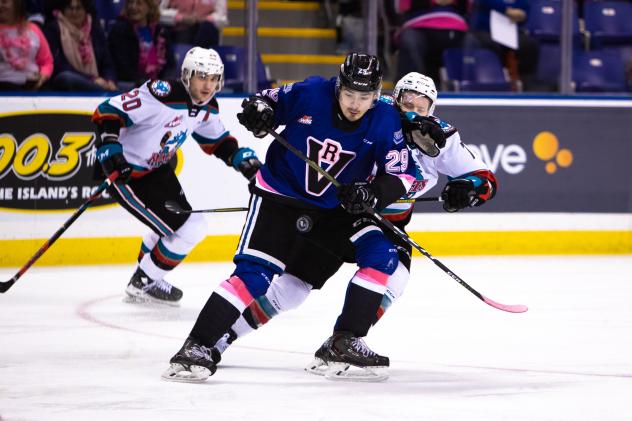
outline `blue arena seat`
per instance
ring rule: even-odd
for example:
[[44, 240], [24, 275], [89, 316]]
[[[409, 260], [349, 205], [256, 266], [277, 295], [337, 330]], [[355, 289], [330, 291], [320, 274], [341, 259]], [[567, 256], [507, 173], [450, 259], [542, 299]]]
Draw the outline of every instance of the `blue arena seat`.
[[538, 62], [535, 78], [537, 83], [542, 86], [542, 89], [549, 90], [555, 90], [559, 89], [559, 82], [561, 66], [561, 51], [558, 43], [541, 43], [539, 53], [541, 58]]
[[97, 17], [102, 26], [103, 29], [107, 31], [120, 15], [123, 9], [126, 0], [95, 0], [95, 6]]
[[[225, 84], [226, 89], [236, 92], [244, 92], [245, 88], [246, 74], [246, 59], [247, 53], [245, 48], [236, 46], [231, 46], [223, 45], [223, 46], [214, 47], [221, 57], [224, 64]], [[257, 68], [258, 90], [270, 88], [272, 82], [269, 78], [264, 64], [261, 59], [261, 55], [258, 55], [257, 64]]]
[[182, 63], [186, 54], [193, 46], [192, 44], [182, 43], [175, 43], [172, 45], [173, 49], [174, 59], [176, 63], [177, 74], [180, 75], [180, 71]]
[[575, 85], [576, 92], [624, 92], [628, 90], [623, 63], [619, 54], [613, 51], [589, 51], [587, 52], [577, 52], [573, 57], [573, 68], [572, 72]]
[[470, 48], [466, 49], [458, 48], [453, 48], [444, 50], [443, 57], [444, 68], [442, 70], [442, 79], [449, 82], [456, 91], [511, 91], [511, 84], [507, 73], [495, 53], [488, 49], [476, 48]]
[[[532, 0], [531, 7], [526, 24], [526, 28], [532, 36], [541, 41], [559, 41], [561, 30], [562, 6], [562, 2], [558, 0]], [[578, 43], [581, 39], [581, 35], [579, 27], [579, 20], [577, 16], [577, 9], [575, 5], [573, 7], [573, 40]]]
[[592, 46], [600, 47], [606, 45], [632, 43], [632, 3], [612, 1], [605, 1], [601, 2], [589, 2], [584, 5], [584, 17], [586, 30], [589, 32]]

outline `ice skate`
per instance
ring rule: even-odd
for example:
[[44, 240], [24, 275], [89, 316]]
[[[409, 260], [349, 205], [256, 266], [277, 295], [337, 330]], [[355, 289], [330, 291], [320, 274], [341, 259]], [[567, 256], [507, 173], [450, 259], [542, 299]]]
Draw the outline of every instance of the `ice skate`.
[[146, 275], [139, 267], [130, 280], [126, 289], [127, 298], [126, 302], [153, 303], [164, 304], [174, 306], [178, 306], [183, 294], [180, 289], [170, 284], [164, 280], [153, 280]]
[[185, 342], [181, 349], [170, 359], [170, 366], [161, 376], [164, 380], [181, 382], [200, 383], [206, 381], [208, 377], [214, 374], [217, 368], [216, 364], [221, 358], [219, 351], [213, 347], [207, 347], [198, 343], [195, 339], [189, 337]]
[[325, 341], [314, 354], [314, 360], [304, 369], [308, 372], [315, 375], [324, 376], [328, 368], [328, 364], [331, 359], [329, 355], [329, 349], [331, 345], [332, 336]]
[[374, 352], [366, 345], [362, 338], [354, 337], [351, 333], [343, 332], [332, 335], [315, 354], [315, 358], [322, 362], [317, 365], [312, 363], [312, 369], [307, 371], [317, 374], [322, 373], [324, 377], [330, 380], [364, 381], [373, 382], [386, 380], [388, 376], [389, 359]]

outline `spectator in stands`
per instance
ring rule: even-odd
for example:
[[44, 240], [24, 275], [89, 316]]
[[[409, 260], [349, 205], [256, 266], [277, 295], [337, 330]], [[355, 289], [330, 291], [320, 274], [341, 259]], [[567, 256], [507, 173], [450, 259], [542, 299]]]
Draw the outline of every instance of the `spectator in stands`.
[[[487, 48], [492, 49], [509, 70], [512, 79], [520, 78], [527, 90], [537, 70], [539, 55], [539, 46], [538, 41], [527, 34], [523, 27], [526, 22], [530, 8], [528, 0], [474, 0], [472, 4], [470, 25], [471, 29], [471, 35], [466, 42], [469, 47]], [[507, 16], [518, 25], [518, 51], [514, 51], [492, 40], [490, 30], [490, 12], [494, 10]]]
[[23, 0], [0, 0], [0, 90], [4, 91], [11, 90], [37, 90], [50, 78], [53, 71], [53, 60], [49, 46], [42, 32], [36, 24], [28, 22], [26, 5]]
[[28, 18], [29, 21], [37, 24], [41, 27], [43, 27], [45, 21], [44, 12], [44, 0], [23, 0], [25, 1]]
[[219, 45], [220, 31], [228, 23], [227, 14], [227, 5], [226, 0], [160, 0], [160, 23], [174, 27], [174, 41], [180, 43], [186, 43], [206, 48], [210, 48]]
[[396, 11], [400, 19], [401, 28], [396, 35], [399, 47], [398, 64], [398, 79], [411, 72], [419, 72], [430, 76], [439, 85], [439, 71], [442, 65], [442, 54], [445, 49], [461, 47], [468, 29], [467, 18], [469, 0], [435, 0], [413, 1], [400, 1]]
[[123, 90], [128, 90], [141, 84], [148, 79], [171, 77], [175, 66], [169, 31], [162, 25], [158, 23], [160, 15], [158, 4], [153, 0], [126, 0], [121, 16], [110, 30], [108, 37], [108, 44], [115, 66], [119, 87]]
[[53, 12], [54, 19], [46, 24], [45, 31], [55, 62], [55, 69], [52, 80], [53, 89], [72, 91], [117, 91], [115, 71], [103, 31], [95, 18], [95, 10], [91, 0], [59, 0]]
[[336, 50], [337, 54], [347, 54], [356, 51], [363, 51], [365, 48], [364, 42], [365, 32], [362, 10], [362, 2], [359, 0], [339, 0], [338, 9], [338, 14], [336, 18], [336, 27], [337, 45]]

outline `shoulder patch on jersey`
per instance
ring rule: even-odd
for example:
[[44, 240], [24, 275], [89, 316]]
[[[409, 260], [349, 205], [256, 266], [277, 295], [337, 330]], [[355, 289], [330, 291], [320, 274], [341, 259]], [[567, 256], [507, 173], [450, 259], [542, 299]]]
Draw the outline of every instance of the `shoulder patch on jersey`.
[[272, 89], [267, 89], [262, 91], [260, 95], [263, 97], [268, 98], [275, 102], [275, 103], [278, 102], [278, 98], [279, 90], [281, 88], [276, 88]]
[[399, 144], [400, 142], [404, 140], [403, 132], [402, 129], [400, 129], [394, 133], [394, 137], [393, 140], [395, 144]]
[[158, 97], [166, 97], [171, 93], [172, 89], [170, 82], [163, 80], [155, 80], [150, 83], [149, 88], [152, 94]]
[[387, 104], [393, 106], [395, 105], [395, 98], [390, 95], [381, 95], [379, 99], [379, 101]]

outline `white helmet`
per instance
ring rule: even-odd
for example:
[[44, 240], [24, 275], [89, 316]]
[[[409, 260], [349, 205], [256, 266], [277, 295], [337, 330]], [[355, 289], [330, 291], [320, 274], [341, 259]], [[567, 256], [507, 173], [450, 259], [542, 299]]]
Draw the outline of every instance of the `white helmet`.
[[438, 94], [434, 81], [429, 77], [416, 72], [412, 72], [407, 74], [397, 82], [393, 92], [396, 101], [399, 103], [401, 91], [412, 91], [417, 92], [429, 98], [430, 102], [429, 115], [433, 115], [434, 109]]
[[219, 84], [217, 90], [218, 91], [223, 87], [223, 79], [224, 65], [218, 53], [212, 49], [207, 49], [200, 47], [192, 47], [186, 54], [182, 63], [181, 70], [181, 79], [188, 92], [190, 84], [190, 79], [194, 72], [197, 73], [215, 75], [220, 75]]

